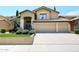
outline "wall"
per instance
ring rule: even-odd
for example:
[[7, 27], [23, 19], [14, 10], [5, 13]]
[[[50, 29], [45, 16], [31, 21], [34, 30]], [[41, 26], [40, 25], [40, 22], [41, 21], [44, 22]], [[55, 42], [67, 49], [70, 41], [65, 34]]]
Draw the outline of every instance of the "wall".
[[36, 13], [37, 15], [37, 19], [39, 19], [39, 14], [44, 13], [48, 14], [47, 15], [47, 19], [50, 19], [50, 11], [44, 9], [40, 9], [42, 10], [38, 10]]
[[47, 18], [48, 20], [52, 20], [54, 18], [58, 18], [58, 13], [57, 13], [53, 11], [49, 11], [44, 9], [40, 9], [42, 10], [38, 10], [36, 13], [37, 15], [37, 19], [39, 19], [39, 14], [42, 13], [46, 13], [47, 14]]
[[7, 21], [1, 20], [0, 23], [0, 29], [5, 29], [7, 32], [11, 27], [11, 26]]
[[51, 19], [56, 18], [58, 18], [58, 13], [54, 12], [55, 11], [51, 11]]
[[24, 17], [31, 17], [31, 19], [32, 17], [31, 22], [33, 28], [33, 22], [32, 22], [34, 19], [35, 18], [34, 13], [27, 11], [22, 13], [21, 12], [20, 23], [20, 27], [24, 29]]
[[75, 28], [75, 21], [70, 21], [72, 22], [68, 22], [70, 23], [71, 31], [73, 32]]
[[15, 37], [11, 38], [10, 37], [8, 38], [1, 38], [0, 36], [0, 45], [3, 45], [1, 44], [6, 45], [8, 44], [9, 45], [15, 44], [18, 45], [26, 44], [24, 45], [29, 45], [33, 44], [33, 37], [17, 37], [13, 38]]

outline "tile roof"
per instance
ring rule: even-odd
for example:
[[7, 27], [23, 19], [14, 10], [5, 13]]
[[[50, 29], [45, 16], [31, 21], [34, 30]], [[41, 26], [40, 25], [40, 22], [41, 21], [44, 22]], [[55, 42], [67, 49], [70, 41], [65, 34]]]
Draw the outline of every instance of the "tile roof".
[[57, 13], [60, 13], [57, 11], [44, 6], [43, 6], [41, 7], [40, 7], [32, 11], [28, 10], [21, 11], [20, 14], [27, 11], [34, 13], [36, 11], [40, 10], [41, 9], [45, 9], [49, 11], [53, 11]]
[[28, 11], [33, 13], [33, 11], [27, 10], [23, 10], [25, 11], [21, 11], [20, 14], [24, 12]]
[[42, 6], [32, 11], [37, 11], [41, 9], [45, 9], [49, 11], [53, 11], [57, 13], [59, 13], [59, 12], [50, 8], [43, 6]]

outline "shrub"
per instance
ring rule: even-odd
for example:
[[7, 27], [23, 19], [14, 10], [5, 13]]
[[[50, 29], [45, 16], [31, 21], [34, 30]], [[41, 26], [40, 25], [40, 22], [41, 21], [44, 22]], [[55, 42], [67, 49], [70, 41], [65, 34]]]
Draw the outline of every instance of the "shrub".
[[22, 28], [18, 27], [17, 26], [16, 30], [22, 30]]
[[30, 29], [29, 34], [35, 34], [35, 30], [31, 30]]
[[20, 30], [16, 31], [16, 34], [28, 34], [29, 30], [25, 29], [27, 30], [19, 29]]
[[18, 31], [18, 30], [22, 30], [22, 29], [18, 27], [19, 28], [14, 29], [10, 29], [9, 32], [14, 33]]
[[9, 30], [10, 33], [14, 33], [15, 31], [12, 29]]
[[78, 23], [75, 27], [75, 29], [79, 29], [79, 25]]
[[79, 34], [79, 29], [75, 29], [75, 33], [78, 34]]
[[29, 30], [25, 29], [26, 30], [22, 30], [22, 34], [28, 34]]
[[1, 33], [5, 33], [7, 31], [5, 29], [1, 29], [0, 33], [1, 31]]
[[17, 29], [16, 34], [22, 34], [22, 30], [18, 30]]

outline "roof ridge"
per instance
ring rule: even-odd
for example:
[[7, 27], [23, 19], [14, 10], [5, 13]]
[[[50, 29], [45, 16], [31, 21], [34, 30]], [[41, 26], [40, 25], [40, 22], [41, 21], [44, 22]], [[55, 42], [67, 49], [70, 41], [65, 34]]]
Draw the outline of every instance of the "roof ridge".
[[32, 11], [36, 11], [42, 8], [45, 8], [49, 10], [54, 11], [58, 13], [60, 12], [54, 10], [50, 8], [45, 6], [42, 6]]
[[27, 9], [20, 12], [21, 13], [22, 13], [26, 11], [34, 12], [28, 9]]
[[43, 8], [49, 10], [50, 11], [54, 11], [58, 13], [59, 13], [59, 12], [52, 9], [45, 6], [41, 6], [41, 7], [35, 9], [31, 11], [32, 10], [27, 9], [23, 11], [19, 12], [21, 13], [27, 11], [33, 12]]

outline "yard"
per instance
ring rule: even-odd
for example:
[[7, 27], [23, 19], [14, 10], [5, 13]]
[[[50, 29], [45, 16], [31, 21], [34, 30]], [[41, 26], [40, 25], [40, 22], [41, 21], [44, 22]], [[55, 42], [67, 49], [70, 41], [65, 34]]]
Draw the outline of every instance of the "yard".
[[2, 33], [1, 32], [0, 37], [31, 37], [31, 35], [29, 34], [19, 34], [11, 33], [5, 34], [7, 33]]
[[0, 45], [29, 45], [33, 44], [33, 35], [29, 34], [21, 34], [9, 33], [0, 33]]

